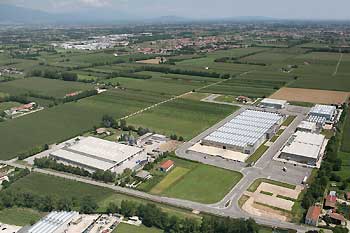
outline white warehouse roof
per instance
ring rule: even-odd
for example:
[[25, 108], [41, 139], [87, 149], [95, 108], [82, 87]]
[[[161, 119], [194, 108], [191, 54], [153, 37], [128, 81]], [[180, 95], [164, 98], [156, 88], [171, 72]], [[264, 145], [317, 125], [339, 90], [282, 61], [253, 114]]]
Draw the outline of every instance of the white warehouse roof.
[[62, 211], [64, 212], [58, 212], [54, 211], [49, 214], [31, 227], [27, 232], [30, 233], [53, 233], [58, 232], [59, 228], [60, 228], [65, 225], [66, 225], [74, 219], [72, 218], [74, 218], [80, 214], [77, 212], [68, 212]]
[[49, 154], [60, 159], [66, 160], [77, 163], [82, 164], [94, 168], [102, 170], [106, 170], [111, 168], [125, 161], [135, 155], [143, 151], [143, 149], [138, 147], [131, 146], [109, 141], [93, 137], [86, 137], [68, 147], [65, 147]]
[[265, 98], [259, 103], [266, 104], [273, 104], [280, 105], [284, 105], [288, 102], [285, 100], [281, 100], [266, 98]]
[[297, 131], [296, 133], [292, 135], [285, 146], [282, 151], [282, 153], [294, 154], [295, 155], [311, 158], [317, 159], [318, 158], [325, 140], [325, 136], [324, 135], [312, 133]]
[[231, 120], [203, 139], [203, 140], [213, 142], [227, 144], [231, 145], [236, 146], [244, 147], [248, 145], [253, 145], [261, 139], [267, 132], [270, 128], [281, 120], [282, 116], [278, 114], [274, 113], [266, 112], [251, 110], [246, 110]]
[[336, 110], [336, 108], [335, 106], [325, 105], [320, 105], [318, 104], [313, 107], [312, 107], [310, 111], [310, 115], [327, 115], [332, 116]]
[[316, 129], [316, 124], [315, 122], [305, 121], [301, 121], [301, 122], [298, 126], [298, 127], [296, 128], [301, 129], [312, 131], [315, 131]]

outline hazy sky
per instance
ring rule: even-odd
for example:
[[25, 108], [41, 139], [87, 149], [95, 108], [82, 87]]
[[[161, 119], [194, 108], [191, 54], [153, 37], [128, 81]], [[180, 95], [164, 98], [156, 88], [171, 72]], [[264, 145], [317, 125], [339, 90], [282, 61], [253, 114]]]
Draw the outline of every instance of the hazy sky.
[[256, 0], [0, 0], [0, 2], [22, 6], [53, 12], [68, 12], [77, 11], [86, 8], [95, 8], [103, 11], [103, 9], [110, 9], [129, 14], [142, 17], [148, 17], [173, 15], [194, 18], [213, 18], [226, 17], [249, 16], [266, 16], [278, 18], [305, 19], [350, 19], [350, 0]]

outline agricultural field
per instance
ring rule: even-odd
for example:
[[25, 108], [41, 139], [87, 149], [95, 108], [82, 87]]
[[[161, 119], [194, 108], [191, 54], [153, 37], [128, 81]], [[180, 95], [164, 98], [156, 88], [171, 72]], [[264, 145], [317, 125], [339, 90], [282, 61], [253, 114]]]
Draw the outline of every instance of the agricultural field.
[[344, 127], [342, 135], [341, 150], [344, 152], [349, 152], [350, 154], [350, 142], [349, 144], [350, 138], [350, 111], [348, 111], [346, 118]]
[[162, 134], [168, 135], [175, 134], [184, 137], [185, 140], [189, 140], [211, 126], [235, 111], [237, 108], [232, 106], [220, 105], [187, 99], [178, 99], [166, 103], [135, 116], [127, 119], [128, 123], [135, 126], [140, 126], [144, 128], [148, 128]]
[[34, 77], [28, 78], [20, 79], [8, 82], [0, 83], [0, 91], [8, 93], [12, 95], [23, 95], [31, 93], [58, 98], [63, 98], [67, 94], [78, 91], [90, 90], [94, 88], [92, 85], [82, 83], [74, 82], [70, 82], [59, 80], [49, 79], [43, 78]]
[[310, 103], [319, 104], [340, 104], [345, 102], [348, 100], [350, 93], [348, 92], [335, 91], [323, 90], [319, 90], [299, 88], [282, 88], [269, 97], [272, 98], [286, 100], [290, 102], [297, 102], [298, 105], [310, 105]]
[[[36, 146], [47, 144], [56, 143], [81, 134], [91, 129], [94, 125], [99, 125], [104, 114], [109, 114], [113, 116], [117, 119], [137, 111], [141, 109], [164, 100], [162, 96], [149, 94], [145, 95], [141, 92], [123, 91], [110, 91], [99, 95], [83, 99], [79, 101], [60, 105], [31, 114], [12, 120], [0, 123], [0, 129], [1, 135], [5, 135], [0, 142], [1, 151], [0, 152], [0, 159], [8, 159], [16, 157], [20, 153], [28, 150]], [[17, 146], [12, 146], [15, 141]]]
[[193, 90], [200, 87], [207, 85], [216, 81], [215, 79], [195, 76], [179, 75], [165, 74], [153, 72], [140, 72], [136, 74], [148, 75], [152, 75], [152, 79], [138, 79], [126, 77], [119, 77], [111, 79], [106, 80], [105, 83], [110, 83], [114, 85], [120, 84], [122, 88], [130, 89], [136, 91], [145, 91], [149, 92], [158, 93], [161, 95], [179, 95]]
[[279, 73], [271, 71], [253, 71], [228, 80], [226, 81], [200, 90], [201, 92], [205, 92], [218, 94], [229, 95], [237, 96], [242, 95], [254, 98], [268, 96], [273, 93], [293, 79], [292, 77], [281, 72]]
[[40, 219], [45, 215], [33, 209], [21, 208], [10, 208], [8, 209], [4, 209], [0, 211], [0, 222], [3, 223], [11, 225], [22, 226], [30, 225], [40, 220]]
[[[153, 194], [189, 200], [204, 203], [214, 203], [221, 200], [239, 181], [243, 177], [240, 173], [212, 166], [185, 160], [175, 157], [168, 158], [169, 159], [173, 160], [176, 166], [164, 176], [163, 175], [159, 182], [154, 184], [151, 179], [149, 182], [154, 186], [148, 191]], [[209, 190], [208, 187], [212, 187]]]

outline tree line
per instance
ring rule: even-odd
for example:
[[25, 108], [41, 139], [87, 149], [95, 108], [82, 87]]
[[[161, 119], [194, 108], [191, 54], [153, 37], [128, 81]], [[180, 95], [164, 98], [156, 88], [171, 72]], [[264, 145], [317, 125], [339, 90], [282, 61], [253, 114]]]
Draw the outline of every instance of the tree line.
[[68, 165], [63, 164], [58, 162], [54, 159], [48, 157], [45, 157], [41, 158], [36, 158], [34, 161], [34, 165], [38, 167], [39, 168], [47, 168], [52, 169], [58, 171], [65, 172], [85, 177], [90, 177], [90, 178], [98, 181], [102, 181], [106, 183], [110, 183], [115, 182], [116, 174], [117, 173], [114, 173], [109, 170], [104, 171], [102, 170], [97, 170], [94, 172], [90, 172], [85, 169], [79, 167]]
[[225, 218], [210, 216], [204, 216], [201, 222], [194, 219], [188, 218], [182, 219], [176, 216], [171, 216], [155, 205], [150, 203], [146, 204], [141, 204], [131, 201], [123, 200], [119, 206], [111, 202], [107, 208], [107, 213], [119, 213], [126, 217], [137, 216], [141, 218], [143, 224], [148, 227], [155, 227], [162, 230], [166, 233], [212, 233], [216, 232], [225, 233], [258, 233], [260, 228], [258, 224], [256, 224], [254, 220], [250, 219], [246, 220], [242, 219], [237, 219]]

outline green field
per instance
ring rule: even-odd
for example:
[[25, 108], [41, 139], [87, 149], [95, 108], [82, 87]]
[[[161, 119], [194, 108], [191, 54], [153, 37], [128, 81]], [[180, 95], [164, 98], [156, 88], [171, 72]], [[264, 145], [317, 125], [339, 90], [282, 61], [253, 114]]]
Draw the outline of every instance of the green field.
[[[10, 159], [16, 157], [19, 153], [40, 145], [55, 143], [68, 139], [91, 129], [95, 125], [99, 125], [104, 114], [109, 114], [117, 118], [119, 118], [155, 103], [162, 101], [164, 97], [149, 94], [145, 96], [142, 92], [122, 91], [110, 91], [99, 95], [83, 99], [82, 100], [61, 105], [31, 114], [12, 120], [0, 123], [0, 133], [2, 140], [0, 140], [0, 159]], [[15, 141], [16, 146], [12, 146]]]
[[350, 111], [348, 111], [346, 118], [345, 123], [342, 134], [341, 150], [345, 152], [350, 152], [350, 120]]
[[99, 202], [111, 196], [114, 192], [106, 188], [102, 188], [97, 186], [87, 184], [65, 179], [43, 174], [37, 173], [31, 173], [31, 174], [17, 181], [10, 186], [9, 190], [16, 192], [28, 192], [39, 195], [43, 196], [48, 195], [56, 198], [60, 198], [64, 197], [72, 199], [79, 200], [78, 201], [87, 196], [92, 197], [95, 201]]
[[338, 156], [342, 161], [342, 165], [341, 170], [336, 172], [337, 175], [341, 176], [344, 181], [350, 177], [350, 153], [340, 152], [339, 151]]
[[32, 224], [36, 222], [42, 218], [44, 214], [42, 214], [37, 211], [31, 209], [23, 208], [11, 208], [9, 209], [4, 209], [0, 211], [0, 222], [6, 224], [20, 226], [24, 226]]
[[186, 168], [180, 167], [176, 167], [167, 175], [166, 179], [161, 180], [158, 184], [153, 187], [150, 192], [153, 194], [160, 194], [170, 187], [174, 184], [184, 176], [191, 170]]
[[138, 227], [139, 226], [135, 226], [128, 224], [122, 223], [118, 225], [118, 227], [111, 233], [161, 233], [164, 231], [153, 227], [151, 228], [146, 227], [142, 225]]
[[70, 82], [58, 80], [42, 78], [32, 77], [33, 78], [28, 78], [15, 80], [10, 82], [0, 83], [0, 91], [8, 93], [12, 95], [22, 95], [31, 93], [58, 98], [63, 98], [67, 94], [78, 91], [81, 91], [93, 89], [92, 85], [82, 83], [74, 82]]
[[159, 133], [169, 135], [174, 133], [179, 136], [183, 136], [187, 140], [192, 138], [209, 127], [221, 120], [236, 110], [237, 108], [230, 106], [207, 103], [188, 99], [178, 99], [164, 104], [142, 113], [127, 120], [127, 122], [133, 125], [151, 129]]
[[164, 191], [163, 195], [197, 202], [206, 203], [214, 203], [220, 201], [239, 181], [243, 177], [240, 173], [219, 168], [202, 164], [199, 164], [198, 166], [189, 172], [174, 184]]
[[0, 113], [6, 110], [8, 110], [14, 107], [17, 107], [21, 105], [20, 103], [14, 102], [4, 102], [0, 103]]

